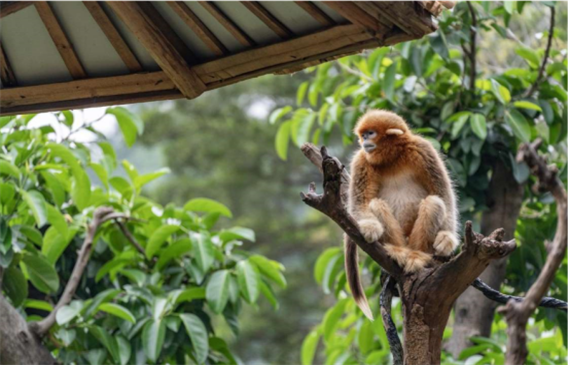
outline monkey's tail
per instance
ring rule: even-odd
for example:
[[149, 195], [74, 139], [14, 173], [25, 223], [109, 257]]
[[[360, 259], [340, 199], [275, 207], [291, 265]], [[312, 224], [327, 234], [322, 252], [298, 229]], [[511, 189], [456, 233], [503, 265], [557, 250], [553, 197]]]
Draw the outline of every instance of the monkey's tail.
[[391, 244], [387, 244], [384, 246], [389, 256], [393, 258], [404, 270], [406, 272], [411, 273], [416, 272], [425, 267], [431, 260], [432, 256], [429, 254], [422, 251], [414, 250], [407, 247], [400, 246], [396, 246]]
[[361, 284], [359, 272], [358, 257], [358, 249], [356, 244], [345, 235], [345, 269], [349, 286], [355, 301], [366, 317], [372, 321], [374, 320], [368, 301]]

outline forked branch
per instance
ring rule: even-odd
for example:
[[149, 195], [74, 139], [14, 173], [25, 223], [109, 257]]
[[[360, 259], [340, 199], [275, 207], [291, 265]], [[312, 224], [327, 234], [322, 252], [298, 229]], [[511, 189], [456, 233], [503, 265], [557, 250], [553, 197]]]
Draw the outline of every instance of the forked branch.
[[557, 206], [558, 223], [556, 233], [544, 267], [536, 280], [522, 301], [511, 300], [504, 306], [499, 308], [499, 312], [505, 315], [508, 326], [508, 335], [506, 363], [511, 364], [523, 364], [529, 352], [526, 346], [526, 325], [529, 318], [543, 299], [566, 253], [568, 236], [567, 193], [561, 181], [558, 177], [558, 172], [555, 166], [548, 166], [545, 158], [538, 155], [537, 151], [541, 143], [540, 139], [530, 144], [522, 144], [517, 155], [517, 161], [527, 163], [531, 170], [532, 174], [538, 178], [538, 182], [534, 187], [535, 191], [543, 192], [548, 191], [554, 196]]

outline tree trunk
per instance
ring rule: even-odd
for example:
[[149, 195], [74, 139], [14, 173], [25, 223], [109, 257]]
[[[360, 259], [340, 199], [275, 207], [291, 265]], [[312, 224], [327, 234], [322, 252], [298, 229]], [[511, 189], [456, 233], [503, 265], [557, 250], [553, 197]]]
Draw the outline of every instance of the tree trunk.
[[43, 364], [57, 364], [56, 360], [52, 357], [50, 353], [41, 343], [37, 336], [30, 332], [26, 322], [22, 316], [10, 305], [0, 293], [0, 364], [6, 365], [11, 364], [24, 364], [28, 365]]
[[[489, 188], [489, 195], [487, 205], [490, 209], [482, 214], [481, 228], [482, 234], [487, 235], [499, 227], [504, 227], [506, 240], [513, 238], [524, 195], [524, 187], [516, 182], [511, 172], [499, 159], [495, 164]], [[455, 305], [455, 321], [453, 327], [453, 335], [447, 348], [456, 359], [465, 348], [472, 345], [469, 338], [473, 336], [489, 337], [497, 303], [488, 299], [479, 291], [470, 287], [459, 297]], [[481, 280], [498, 291], [506, 275], [506, 257], [492, 262], [480, 276]]]

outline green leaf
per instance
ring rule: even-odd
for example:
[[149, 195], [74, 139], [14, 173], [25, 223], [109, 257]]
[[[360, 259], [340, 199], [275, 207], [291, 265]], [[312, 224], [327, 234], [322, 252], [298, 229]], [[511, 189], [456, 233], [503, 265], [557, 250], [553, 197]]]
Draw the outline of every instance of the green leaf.
[[504, 1], [503, 4], [504, 8], [509, 14], [513, 14], [515, 7], [515, 6], [517, 2], [515, 1]]
[[192, 242], [189, 238], [183, 238], [173, 243], [165, 249], [160, 252], [159, 258], [156, 265], [157, 270], [161, 270], [168, 262], [174, 258], [181, 257], [186, 253], [192, 250], [193, 247]]
[[248, 260], [256, 265], [262, 274], [273, 281], [277, 283], [280, 287], [285, 288], [287, 284], [286, 285], [286, 280], [280, 270], [282, 266], [280, 263], [270, 260], [260, 255], [252, 255]]
[[49, 312], [53, 311], [53, 306], [49, 303], [45, 301], [28, 299], [24, 302], [24, 307], [27, 308], [32, 308], [41, 310]]
[[320, 335], [315, 329], [306, 336], [303, 342], [301, 350], [301, 365], [312, 365], [314, 358], [319, 339]]
[[75, 233], [75, 229], [73, 229], [71, 234], [64, 236], [58, 232], [56, 228], [52, 226], [46, 232], [44, 236], [41, 250], [49, 262], [53, 265], [59, 258], [65, 250], [71, 241]]
[[144, 326], [142, 336], [142, 341], [144, 353], [151, 362], [156, 362], [161, 352], [163, 346], [165, 335], [166, 330], [165, 323], [161, 321], [151, 320]]
[[493, 93], [500, 102], [505, 105], [505, 104], [509, 103], [511, 99], [511, 95], [508, 89], [493, 79], [491, 79], [491, 89]]
[[78, 171], [74, 171], [74, 175], [72, 181], [72, 187], [71, 196], [77, 207], [82, 210], [88, 207], [91, 195], [91, 185], [90, 180], [86, 172], [82, 169]]
[[108, 179], [108, 175], [107, 171], [102, 165], [95, 163], [90, 163], [89, 167], [90, 166], [96, 174], [107, 190], [109, 188]]
[[144, 126], [141, 120], [135, 115], [126, 109], [122, 107], [114, 107], [106, 110], [106, 113], [109, 114], [114, 115], [123, 134], [126, 144], [131, 148], [136, 140], [137, 134], [141, 135], [144, 129]]
[[192, 234], [193, 251], [194, 257], [199, 268], [205, 274], [210, 268], [214, 262], [215, 248], [209, 237], [204, 232], [199, 234]]
[[200, 318], [195, 315], [186, 313], [179, 315], [192, 342], [192, 345], [196, 354], [196, 359], [199, 364], [205, 363], [208, 356], [209, 347], [208, 340], [208, 333], [206, 328], [204, 324]]
[[91, 300], [85, 305], [81, 312], [83, 316], [87, 318], [92, 314], [96, 312], [101, 304], [108, 302], [118, 295], [121, 291], [117, 289], [108, 289], [98, 294]]
[[528, 122], [524, 116], [519, 112], [515, 109], [505, 111], [506, 119], [513, 132], [518, 140], [528, 143], [530, 140], [531, 132], [531, 128]]
[[149, 240], [145, 249], [145, 252], [148, 259], [151, 259], [159, 250], [162, 245], [169, 237], [180, 229], [180, 226], [170, 225], [160, 226], [156, 231], [154, 231]]
[[62, 111], [61, 113], [63, 116], [64, 117], [62, 121], [66, 126], [71, 127], [73, 124], [74, 120], [74, 116], [72, 112], [67, 110], [66, 111]]
[[33, 190], [30, 191], [20, 190], [20, 193], [23, 199], [31, 210], [38, 227], [42, 227], [47, 221], [47, 214], [48, 214], [45, 200], [42, 194], [37, 191]]
[[248, 260], [243, 260], [236, 265], [238, 278], [238, 283], [240, 290], [247, 302], [251, 304], [255, 303], [259, 295], [259, 274], [257, 271], [256, 267], [251, 264]]
[[29, 278], [34, 286], [43, 293], [56, 293], [59, 287], [59, 279], [57, 273], [53, 267], [44, 257], [28, 254], [23, 256], [23, 261], [26, 266]]
[[107, 262], [97, 271], [95, 278], [96, 282], [98, 282], [113, 269], [121, 268], [131, 261], [133, 261], [130, 259], [117, 257]]
[[16, 189], [12, 183], [8, 183], [0, 182], [0, 204], [5, 205], [6, 205], [12, 201], [15, 195], [15, 193]]
[[475, 113], [471, 115], [470, 120], [470, 125], [472, 130], [481, 140], [485, 140], [487, 135], [487, 129], [486, 120], [484, 115], [477, 113]]
[[515, 52], [524, 59], [525, 59], [530, 66], [537, 69], [540, 63], [540, 57], [539, 57], [537, 52], [532, 49], [525, 46], [520, 46], [515, 49]]
[[134, 179], [134, 185], [137, 190], [138, 190], [150, 182], [162, 176], [171, 172], [169, 168], [163, 168], [159, 170], [152, 173], [150, 173], [138, 176]]
[[66, 194], [65, 190], [61, 182], [56, 176], [51, 173], [46, 171], [42, 171], [41, 174], [45, 181], [47, 186], [53, 197], [54, 202], [58, 208], [64, 203]]
[[104, 303], [99, 306], [99, 310], [113, 315], [123, 319], [130, 322], [134, 324], [136, 320], [133, 314], [126, 308], [120, 305], [113, 303]]
[[222, 231], [218, 236], [224, 243], [232, 240], [236, 240], [243, 239], [248, 240], [255, 243], [255, 234], [253, 230], [247, 228], [239, 227], [233, 227], [229, 229]]
[[20, 270], [13, 266], [11, 266], [5, 269], [3, 274], [2, 289], [12, 302], [13, 306], [17, 308], [24, 302], [28, 295], [28, 286], [26, 278]]
[[279, 157], [283, 160], [287, 160], [287, 154], [290, 134], [291, 132], [292, 121], [288, 121], [281, 124], [276, 135], [275, 140], [275, 148]]
[[347, 297], [346, 299], [339, 300], [335, 306], [327, 311], [323, 320], [323, 337], [326, 343], [328, 343], [332, 337], [337, 326], [339, 325], [340, 319], [344, 313], [344, 311], [347, 301]]
[[121, 365], [127, 365], [129, 362], [129, 358], [130, 360], [132, 350], [130, 342], [124, 338], [124, 337], [120, 335], [116, 337], [117, 342], [119, 351], [119, 356]]
[[279, 304], [270, 286], [262, 280], [259, 281], [260, 286], [260, 290], [261, 292], [268, 300], [273, 307], [276, 312], [279, 308]]
[[60, 211], [51, 205], [46, 203], [47, 213], [47, 220], [63, 237], [67, 237], [68, 231], [68, 227], [64, 217], [60, 212]]
[[531, 102], [525, 101], [517, 101], [513, 103], [515, 107], [524, 109], [528, 109], [537, 111], [542, 112], [542, 108], [538, 105]]
[[299, 87], [297, 93], [297, 105], [300, 106], [303, 102], [305, 95], [309, 85], [309, 83], [308, 81], [304, 81]]
[[118, 344], [115, 337], [111, 336], [104, 328], [97, 326], [92, 326], [89, 328], [91, 333], [100, 343], [104, 345], [115, 361], [115, 362], [119, 362], [120, 358]]
[[314, 278], [317, 283], [321, 284], [325, 273], [325, 270], [330, 260], [331, 260], [336, 256], [341, 254], [341, 249], [336, 247], [332, 247], [334, 248], [329, 248], [322, 253], [319, 257], [314, 267]]
[[19, 178], [20, 176], [20, 172], [17, 167], [8, 161], [4, 160], [0, 160], [0, 174], [5, 174], [3, 175], [11, 176], [15, 178]]
[[66, 305], [57, 310], [56, 316], [56, 320], [59, 325], [63, 325], [69, 322], [77, 316], [80, 312], [82, 308], [82, 301], [73, 301], [68, 305]]
[[398, 63], [394, 62], [386, 69], [383, 80], [383, 89], [387, 99], [392, 100], [393, 100], [394, 94], [394, 89], [395, 77], [397, 64]]
[[284, 116], [291, 111], [292, 111], [292, 107], [290, 106], [285, 106], [287, 107], [279, 108], [277, 109], [272, 112], [269, 118], [269, 122], [270, 124], [274, 124], [277, 122]]
[[232, 218], [232, 214], [230, 210], [223, 204], [211, 199], [205, 198], [197, 198], [189, 201], [185, 204], [183, 209], [189, 211], [193, 211], [211, 213], [218, 213], [224, 216]]
[[195, 299], [202, 299], [206, 298], [206, 289], [202, 287], [196, 287], [192, 288], [188, 288], [184, 290], [177, 296], [175, 301], [177, 304], [186, 301], [190, 302], [191, 301]]
[[210, 307], [215, 313], [220, 314], [223, 310], [228, 302], [229, 296], [229, 282], [230, 274], [228, 270], [221, 270], [214, 273], [211, 277], [207, 285], [206, 290], [206, 298]]

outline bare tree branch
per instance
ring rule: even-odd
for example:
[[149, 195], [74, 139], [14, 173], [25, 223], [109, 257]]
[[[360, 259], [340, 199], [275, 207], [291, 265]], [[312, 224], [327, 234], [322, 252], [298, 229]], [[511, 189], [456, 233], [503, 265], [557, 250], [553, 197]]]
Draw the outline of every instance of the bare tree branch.
[[550, 25], [547, 43], [543, 59], [537, 76], [534, 82], [526, 94], [526, 97], [530, 97], [536, 90], [544, 74], [545, 69], [549, 56], [554, 32], [555, 20], [555, 5], [550, 8]]
[[126, 227], [125, 224], [118, 219], [115, 219], [115, 222], [118, 226], [125, 237], [133, 247], [137, 249], [142, 255], [146, 257], [146, 254], [144, 249], [138, 242], [132, 234]]
[[93, 220], [87, 229], [85, 238], [81, 248], [70, 278], [57, 304], [47, 317], [38, 322], [33, 322], [29, 323], [29, 330], [41, 337], [46, 334], [56, 321], [56, 315], [59, 309], [70, 303], [77, 288], [90, 257], [93, 241], [99, 227], [105, 222], [116, 217], [113, 209], [109, 207], [98, 207], [93, 214]]
[[551, 192], [555, 199], [557, 206], [558, 222], [555, 236], [545, 264], [537, 279], [522, 301], [509, 300], [505, 306], [500, 307], [498, 311], [506, 316], [508, 327], [507, 332], [508, 336], [506, 360], [508, 364], [523, 364], [528, 354], [526, 343], [526, 325], [529, 318], [535, 310], [547, 292], [552, 281], [566, 253], [568, 236], [567, 193], [562, 183], [558, 177], [558, 172], [555, 166], [547, 166], [546, 159], [538, 155], [537, 151], [542, 141], [538, 140], [530, 144], [522, 144], [516, 157], [519, 162], [525, 161], [534, 175], [538, 177], [538, 182], [534, 190]]
[[393, 365], [404, 365], [403, 358], [404, 358], [402, 345], [395, 325], [391, 317], [391, 307], [393, 292], [396, 288], [395, 285], [396, 283], [393, 278], [388, 275], [381, 290], [379, 303], [380, 305], [382, 319], [388, 340], [393, 359]]

